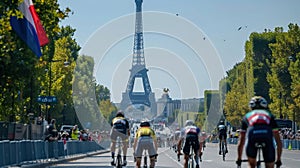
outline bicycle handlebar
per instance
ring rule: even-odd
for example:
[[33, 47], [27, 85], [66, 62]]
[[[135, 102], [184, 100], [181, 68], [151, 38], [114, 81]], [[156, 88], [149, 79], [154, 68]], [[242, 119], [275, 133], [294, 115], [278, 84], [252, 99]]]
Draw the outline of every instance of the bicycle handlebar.
[[[237, 167], [237, 168], [241, 168], [241, 163], [244, 162], [248, 162], [248, 160], [246, 159], [244, 160], [238, 160], [236, 161]], [[280, 168], [282, 164], [283, 163], [279, 160], [280, 161], [275, 162], [276, 168]], [[263, 162], [265, 161], [261, 161], [259, 162]]]

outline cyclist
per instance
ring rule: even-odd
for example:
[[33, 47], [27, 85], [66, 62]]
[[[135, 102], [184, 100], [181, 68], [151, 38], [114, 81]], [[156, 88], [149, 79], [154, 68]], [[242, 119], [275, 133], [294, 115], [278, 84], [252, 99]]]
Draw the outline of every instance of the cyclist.
[[175, 129], [177, 130], [174, 132], [173, 141], [173, 148], [175, 151], [176, 153], [177, 151], [177, 147], [178, 141], [180, 137], [181, 132], [179, 127]]
[[221, 148], [222, 140], [224, 141], [225, 145], [225, 153], [228, 153], [227, 142], [227, 127], [224, 122], [224, 120], [220, 120], [219, 125], [218, 123], [218, 127], [217, 130], [218, 128], [219, 143], [219, 155], [223, 154], [221, 152]]
[[112, 158], [111, 165], [115, 165], [115, 160], [114, 162], [116, 143], [117, 137], [120, 137], [122, 140], [123, 146], [122, 151], [123, 149], [123, 166], [126, 166], [127, 164], [126, 158], [128, 145], [128, 138], [130, 134], [129, 123], [127, 119], [126, 120], [123, 111], [118, 111], [115, 118], [113, 118], [111, 124], [112, 128], [110, 133], [111, 139], [111, 156]]
[[156, 137], [155, 132], [151, 127], [150, 129], [150, 123], [147, 121], [143, 121], [142, 123], [141, 121], [140, 128], [136, 131], [133, 148], [134, 150], [134, 156], [136, 159], [136, 167], [139, 168], [140, 168], [141, 164], [141, 160], [142, 156], [144, 150], [148, 150], [148, 152], [150, 160], [150, 168], [154, 168], [157, 155], [158, 146]]
[[182, 141], [184, 141], [183, 145], [184, 161], [184, 168], [186, 168], [188, 167], [188, 163], [190, 151], [190, 145], [192, 145], [192, 147], [194, 150], [194, 157], [196, 164], [196, 168], [199, 168], [199, 156], [200, 150], [199, 152], [200, 147], [200, 143], [201, 133], [200, 128], [197, 127], [192, 120], [187, 120], [185, 124], [185, 127], [182, 129], [179, 141], [178, 140], [178, 145], [177, 150], [178, 148], [177, 154], [180, 155], [181, 155], [181, 150], [180, 152]]
[[273, 136], [275, 140], [277, 145], [277, 160], [276, 162], [277, 166], [281, 166], [281, 161], [282, 145], [280, 139], [278, 128], [274, 118], [275, 118], [269, 110], [267, 101], [263, 97], [259, 96], [256, 96], [250, 99], [249, 106], [251, 111], [246, 114], [243, 119], [242, 122], [239, 140], [238, 147], [238, 151], [237, 164], [240, 165], [241, 163], [241, 159], [244, 145], [246, 136], [247, 134], [248, 141], [246, 147], [246, 152], [248, 159], [248, 163], [249, 167], [254, 168], [256, 165], [257, 148], [255, 147], [255, 143], [264, 143], [265, 145], [263, 149], [262, 148], [264, 160], [266, 168], [274, 168], [275, 154], [275, 148], [273, 138]]

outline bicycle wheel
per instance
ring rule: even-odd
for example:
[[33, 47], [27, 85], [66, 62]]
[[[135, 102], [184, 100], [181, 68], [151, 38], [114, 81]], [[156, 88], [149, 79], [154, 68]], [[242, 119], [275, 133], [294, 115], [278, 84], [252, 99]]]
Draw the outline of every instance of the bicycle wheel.
[[117, 156], [117, 160], [116, 163], [117, 163], [116, 167], [118, 168], [122, 168], [122, 160], [121, 155], [118, 154]]
[[222, 149], [223, 161], [225, 161], [225, 156], [226, 154], [224, 140], [222, 144]]
[[144, 159], [144, 166], [142, 167], [147, 168], [147, 156], [145, 154]]
[[194, 161], [192, 155], [189, 159], [188, 164], [188, 168], [194, 168]]

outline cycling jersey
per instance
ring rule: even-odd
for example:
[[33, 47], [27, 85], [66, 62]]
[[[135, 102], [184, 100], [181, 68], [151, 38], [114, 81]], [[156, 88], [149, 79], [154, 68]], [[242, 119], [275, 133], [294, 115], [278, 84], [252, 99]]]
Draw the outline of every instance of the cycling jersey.
[[256, 158], [257, 152], [257, 148], [255, 147], [255, 143], [264, 143], [266, 147], [262, 148], [265, 163], [266, 162], [274, 162], [275, 160], [275, 147], [273, 141], [273, 131], [278, 131], [278, 127], [275, 121], [275, 118], [269, 111], [261, 109], [257, 109], [252, 111], [251, 111], [246, 114], [242, 121], [241, 132], [246, 132], [247, 130], [247, 134], [248, 142], [246, 146], [246, 152], [247, 156], [254, 158]]
[[199, 141], [199, 140], [201, 137], [201, 133], [200, 128], [199, 128], [195, 126], [186, 126], [181, 132], [181, 139], [182, 137], [185, 141], [184, 142], [183, 149], [183, 153], [187, 155], [190, 153], [190, 149], [191, 145], [193, 149], [196, 154], [200, 148]]
[[114, 142], [116, 140], [118, 136], [121, 137], [122, 140], [128, 140], [128, 135], [127, 135], [129, 128], [129, 122], [123, 117], [116, 117], [112, 120], [111, 125], [112, 127], [110, 135], [111, 135], [111, 138]]
[[154, 131], [149, 127], [142, 127], [138, 129], [135, 135], [135, 138], [139, 138], [141, 137], [148, 136], [154, 139], [156, 139], [156, 136]]
[[150, 157], [156, 156], [157, 152], [155, 149], [154, 143], [153, 143], [156, 138], [156, 136], [154, 130], [149, 127], [140, 127], [137, 131], [135, 135], [135, 138], [138, 139], [137, 142], [137, 146], [135, 151], [135, 155], [137, 158], [141, 158], [144, 150], [147, 150]]
[[224, 139], [222, 138], [226, 139], [227, 137], [227, 126], [223, 125], [225, 124], [222, 124], [218, 125], [218, 127], [219, 139]]

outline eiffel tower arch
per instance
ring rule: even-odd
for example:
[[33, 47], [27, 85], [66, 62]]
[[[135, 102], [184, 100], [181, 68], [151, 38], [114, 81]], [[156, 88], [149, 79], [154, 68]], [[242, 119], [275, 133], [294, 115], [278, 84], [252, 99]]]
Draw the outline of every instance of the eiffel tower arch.
[[[148, 115], [143, 117], [151, 118], [155, 117], [157, 112], [157, 107], [155, 99], [155, 95], [152, 91], [147, 73], [148, 69], [146, 69], [144, 53], [143, 38], [142, 12], [142, 4], [143, 0], [135, 0], [136, 8], [135, 30], [134, 39], [132, 66], [130, 70], [130, 76], [127, 84], [126, 91], [122, 93], [122, 99], [120, 107], [125, 113], [129, 117], [143, 116], [143, 113]], [[143, 91], [138, 92], [134, 91], [134, 87], [136, 79], [141, 79], [143, 88]], [[139, 108], [134, 112], [132, 112], [131, 116], [126, 112], [129, 106], [133, 107], [134, 106]], [[147, 108], [143, 107], [146, 106]], [[144, 110], [147, 109], [147, 111]]]

